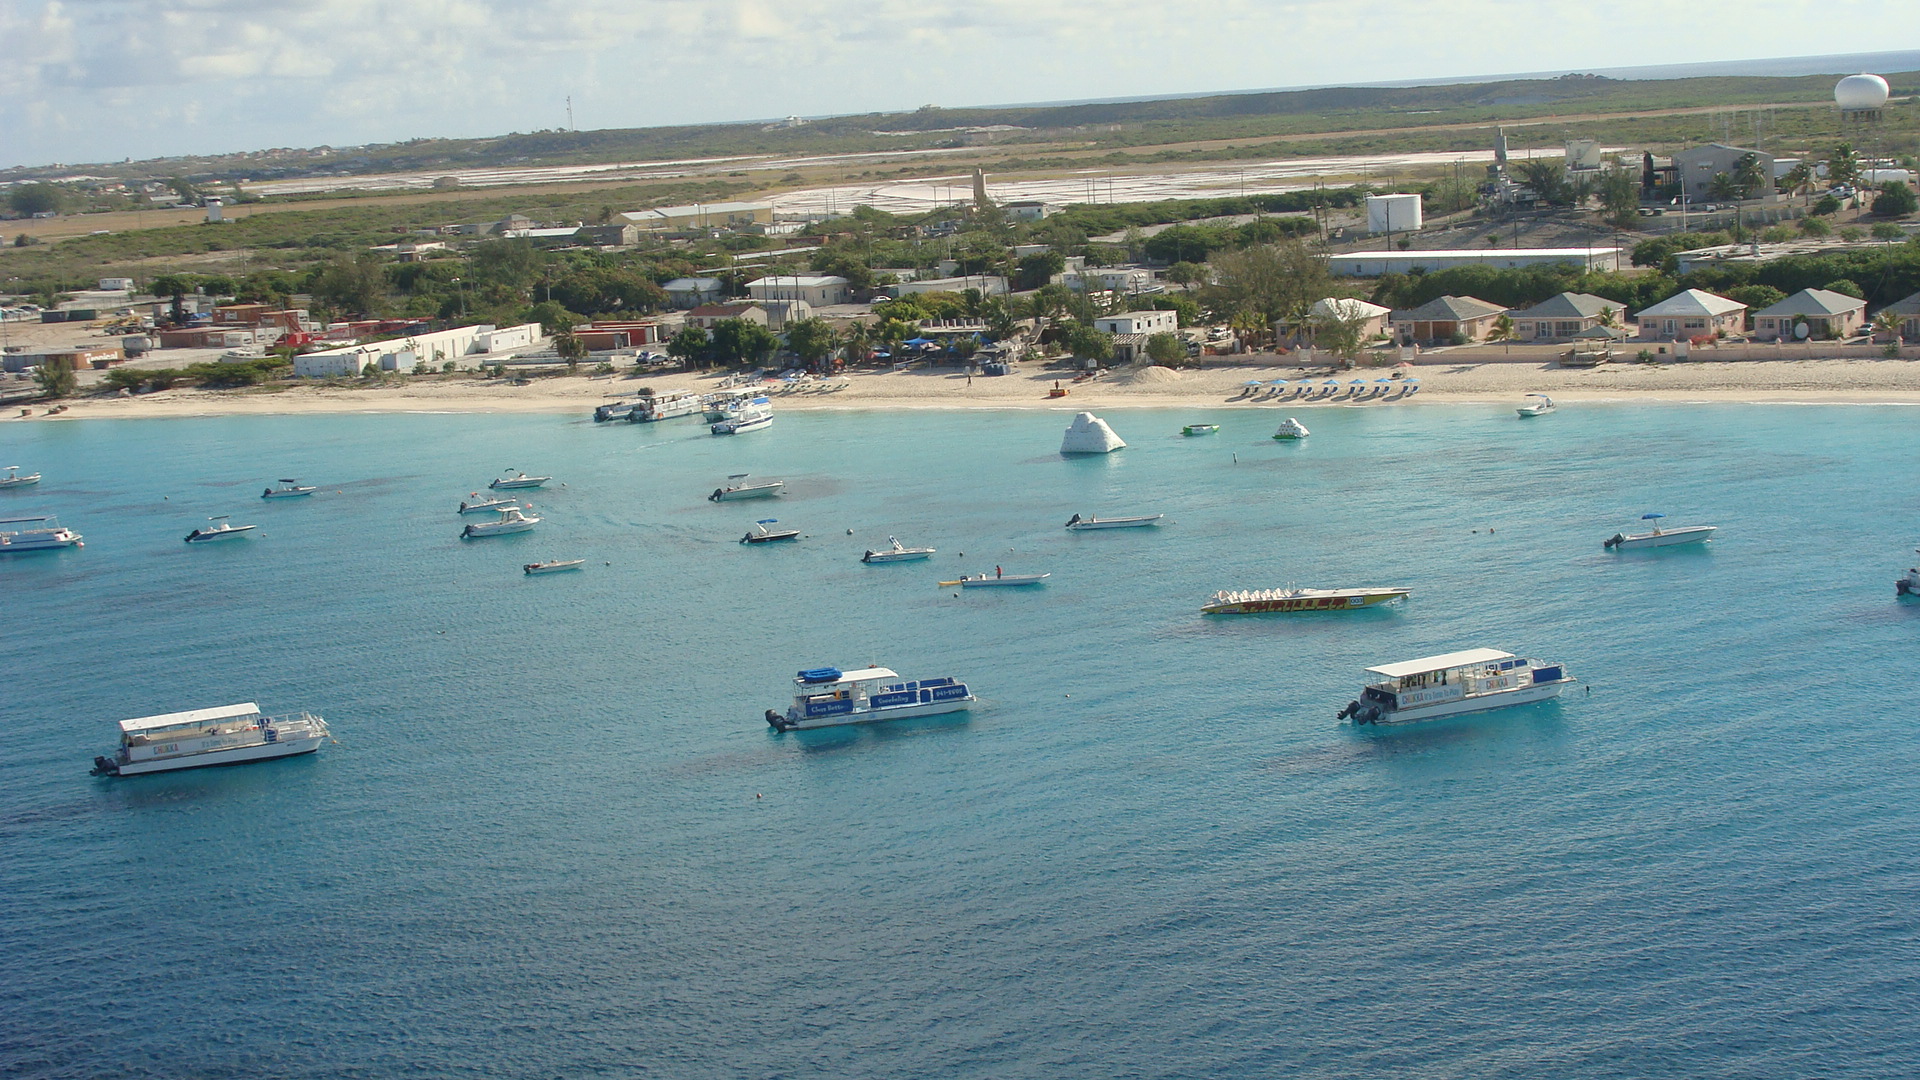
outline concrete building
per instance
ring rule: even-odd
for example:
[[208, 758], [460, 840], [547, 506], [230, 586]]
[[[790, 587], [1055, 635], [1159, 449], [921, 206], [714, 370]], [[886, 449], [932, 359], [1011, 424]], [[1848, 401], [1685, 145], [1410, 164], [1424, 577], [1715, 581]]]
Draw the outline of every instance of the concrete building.
[[690, 309], [721, 300], [724, 292], [723, 284], [719, 279], [708, 277], [676, 278], [666, 283], [663, 288], [673, 308], [682, 310]]
[[1694, 203], [1713, 201], [1711, 190], [1714, 177], [1723, 173], [1732, 174], [1746, 155], [1753, 154], [1760, 170], [1759, 175], [1767, 180], [1763, 190], [1755, 193], [1755, 197], [1769, 197], [1775, 194], [1770, 181], [1773, 176], [1773, 156], [1764, 152], [1716, 143], [1674, 153], [1672, 158], [1676, 177], [1687, 199]]
[[1615, 326], [1624, 326], [1624, 305], [1590, 294], [1563, 292], [1527, 309], [1509, 313], [1515, 328], [1516, 340], [1524, 342], [1563, 342], [1573, 340], [1583, 332], [1610, 321]]
[[1900, 326], [1897, 332], [1898, 337], [1907, 341], [1920, 341], [1920, 293], [1916, 293], [1883, 309], [1879, 314], [1891, 313], [1900, 319]]
[[1847, 338], [1859, 334], [1865, 325], [1865, 301], [1827, 290], [1807, 288], [1754, 313], [1754, 339], [1762, 341]]
[[702, 305], [689, 311], [685, 321], [687, 326], [711, 329], [714, 324], [729, 319], [741, 319], [766, 326], [771, 322], [767, 310], [756, 302], [733, 302]]
[[583, 242], [605, 247], [625, 247], [637, 244], [641, 231], [639, 227], [631, 223], [615, 223], [611, 224], [582, 226], [578, 231], [578, 238]]
[[1044, 219], [1057, 208], [1042, 201], [1024, 200], [1005, 203], [1001, 208], [1009, 219], [1017, 221], [1032, 221]]
[[1175, 311], [1141, 310], [1114, 316], [1096, 318], [1093, 325], [1096, 330], [1115, 335], [1151, 335], [1157, 333], [1173, 333], [1178, 331], [1178, 317]]
[[1324, 321], [1357, 321], [1363, 342], [1386, 333], [1392, 312], [1390, 308], [1353, 298], [1322, 298], [1310, 306], [1307, 331], [1311, 332], [1312, 324]]
[[1435, 272], [1461, 266], [1477, 266], [1506, 269], [1546, 265], [1562, 265], [1594, 271], [1618, 269], [1622, 249], [1610, 246], [1597, 247], [1466, 250], [1458, 249], [1395, 251], [1362, 251], [1331, 255], [1328, 269], [1337, 276], [1376, 277], [1389, 273]]
[[968, 289], [975, 289], [987, 296], [1008, 294], [1009, 289], [1007, 280], [1003, 277], [991, 275], [972, 275], [966, 276], [907, 281], [886, 287], [886, 292], [893, 297], [932, 292], [964, 292]]
[[623, 213], [618, 216], [644, 230], [656, 232], [682, 232], [710, 229], [736, 229], [756, 225], [773, 225], [774, 209], [772, 202], [719, 202], [654, 208], [646, 210]]
[[1508, 309], [1471, 297], [1443, 296], [1414, 309], [1393, 312], [1390, 319], [1393, 335], [1404, 345], [1443, 345], [1456, 343], [1456, 339], [1472, 342], [1485, 340], [1497, 318]]
[[789, 323], [811, 318], [813, 314], [813, 307], [806, 300], [768, 300], [759, 304], [766, 311], [768, 328], [775, 331], [782, 331]]
[[1639, 339], [1646, 341], [1689, 340], [1743, 331], [1747, 306], [1736, 301], [1696, 289], [1689, 289], [1640, 311], [1636, 317]]
[[131, 292], [135, 286], [134, 279], [125, 277], [99, 278], [98, 287], [100, 291], [118, 291]]
[[1375, 236], [1419, 231], [1423, 227], [1422, 204], [1421, 197], [1415, 192], [1367, 196], [1365, 202], [1369, 234]]
[[780, 275], [761, 278], [748, 283], [747, 292], [754, 300], [802, 300], [816, 307], [848, 303], [850, 292], [849, 283], [846, 278], [834, 275]]
[[1154, 293], [1165, 289], [1156, 282], [1151, 271], [1144, 268], [1132, 267], [1075, 268], [1070, 265], [1066, 271], [1056, 276], [1055, 280], [1076, 291], [1105, 291], [1127, 294]]
[[485, 324], [418, 334], [388, 340], [313, 352], [295, 357], [295, 377], [308, 378], [357, 376], [368, 365], [383, 371], [408, 372], [421, 362], [438, 371], [448, 361], [463, 369], [473, 369], [488, 363], [511, 358], [511, 350], [530, 347], [544, 336], [540, 324], [532, 323], [503, 328]]

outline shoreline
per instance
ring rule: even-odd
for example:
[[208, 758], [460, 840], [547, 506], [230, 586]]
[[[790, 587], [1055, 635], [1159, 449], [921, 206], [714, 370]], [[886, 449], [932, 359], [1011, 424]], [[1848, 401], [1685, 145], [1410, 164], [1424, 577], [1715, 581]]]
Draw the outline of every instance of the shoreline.
[[[1401, 379], [1389, 379], [1390, 369], [1366, 368], [1337, 373], [1277, 364], [1177, 370], [1154, 367], [1118, 370], [1077, 383], [1061, 372], [1057, 381], [1070, 395], [1048, 398], [1056, 372], [993, 377], [926, 371], [851, 374], [822, 381], [844, 389], [765, 387], [777, 412], [882, 409], [1014, 409], [1070, 412], [1101, 409], [1294, 410], [1384, 408], [1421, 404], [1518, 405], [1526, 393], [1545, 392], [1564, 404], [1920, 404], [1920, 363], [1895, 359], [1850, 359], [1611, 364], [1589, 369], [1565, 369], [1529, 361], [1466, 361], [1454, 364], [1435, 356], [1403, 373], [1419, 382], [1419, 392], [1407, 397]], [[421, 381], [366, 388], [295, 386], [268, 391], [177, 389], [130, 397], [82, 397], [65, 400], [65, 411], [48, 414], [53, 405], [39, 402], [6, 407], [0, 420], [152, 419], [218, 416], [465, 413], [574, 414], [585, 418], [600, 403], [634, 395], [643, 386], [710, 392], [719, 389], [719, 374], [650, 375], [646, 377], [562, 376], [541, 378], [525, 386], [478, 380]], [[1322, 387], [1330, 376], [1342, 383], [1341, 399], [1295, 401], [1291, 387], [1305, 381]], [[1388, 387], [1384, 395], [1353, 402], [1343, 397], [1354, 379]], [[1285, 379], [1291, 384], [1278, 400], [1266, 389], [1249, 398], [1245, 382]]]

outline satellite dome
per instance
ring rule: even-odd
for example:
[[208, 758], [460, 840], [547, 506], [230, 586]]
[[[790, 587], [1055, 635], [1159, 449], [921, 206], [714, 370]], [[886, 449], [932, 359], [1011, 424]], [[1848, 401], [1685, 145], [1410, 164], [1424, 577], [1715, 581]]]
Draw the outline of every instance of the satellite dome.
[[1849, 76], [1839, 81], [1834, 90], [1835, 101], [1841, 110], [1849, 112], [1877, 110], [1883, 108], [1889, 98], [1890, 88], [1886, 80], [1878, 75], [1864, 73]]

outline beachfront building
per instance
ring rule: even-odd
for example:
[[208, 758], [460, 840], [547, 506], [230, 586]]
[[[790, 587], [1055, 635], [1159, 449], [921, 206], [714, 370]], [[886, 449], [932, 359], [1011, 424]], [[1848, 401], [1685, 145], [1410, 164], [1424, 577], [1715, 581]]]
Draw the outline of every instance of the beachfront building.
[[1713, 201], [1711, 193], [1714, 177], [1723, 174], [1735, 174], [1742, 160], [1752, 154], [1757, 167], [1754, 175], [1762, 181], [1762, 190], [1752, 192], [1752, 198], [1773, 196], [1774, 157], [1764, 152], [1715, 143], [1702, 146], [1675, 153], [1672, 157], [1676, 179], [1681, 183], [1685, 199], [1695, 204]]
[[1639, 339], [1645, 341], [1693, 340], [1743, 331], [1747, 306], [1736, 301], [1697, 289], [1688, 289], [1641, 311], [1636, 317]]
[[1475, 250], [1459, 249], [1427, 250], [1383, 250], [1351, 252], [1329, 256], [1328, 269], [1336, 275], [1356, 277], [1378, 277], [1388, 273], [1429, 273], [1464, 266], [1510, 269], [1549, 265], [1564, 265], [1574, 269], [1595, 272], [1619, 269], [1622, 248], [1611, 246], [1570, 248], [1531, 248]]
[[740, 319], [766, 326], [771, 322], [767, 310], [759, 304], [750, 302], [733, 302], [701, 305], [688, 312], [685, 321], [686, 326], [710, 329], [718, 322], [730, 319]]
[[1764, 341], [1847, 338], [1860, 334], [1865, 323], [1865, 300], [1826, 290], [1807, 288], [1754, 313], [1754, 339]]
[[1909, 341], [1920, 341], [1920, 291], [1883, 309], [1880, 314], [1891, 313], [1901, 321], [1897, 333], [1899, 338]]
[[756, 279], [746, 285], [749, 296], [758, 301], [787, 300], [801, 300], [815, 307], [820, 307], [844, 304], [849, 301], [850, 285], [848, 279], [835, 275], [776, 275]]
[[1130, 312], [1120, 315], [1097, 318], [1093, 322], [1095, 330], [1115, 335], [1151, 335], [1157, 333], [1173, 333], [1178, 331], [1178, 317], [1175, 311], [1144, 310]]
[[1571, 342], [1585, 331], [1607, 325], [1619, 326], [1624, 320], [1624, 305], [1588, 293], [1562, 292], [1529, 308], [1511, 313], [1517, 340], [1523, 342]]
[[719, 279], [708, 277], [682, 277], [667, 282], [663, 287], [671, 306], [679, 310], [685, 310], [720, 301], [723, 297], [723, 284]]
[[1354, 298], [1329, 297], [1318, 300], [1310, 307], [1306, 329], [1309, 333], [1314, 324], [1331, 321], [1357, 322], [1362, 342], [1387, 334], [1392, 309]]
[[1393, 336], [1404, 345], [1443, 345], [1482, 341], [1489, 335], [1495, 322], [1508, 309], [1473, 297], [1442, 296], [1414, 309], [1392, 312], [1390, 319]]
[[483, 324], [307, 353], [294, 357], [294, 375], [301, 378], [349, 377], [358, 375], [369, 365], [380, 371], [409, 372], [422, 363], [437, 371], [449, 362], [463, 370], [512, 359], [515, 350], [527, 348], [544, 338], [544, 331], [538, 322], [507, 327]]

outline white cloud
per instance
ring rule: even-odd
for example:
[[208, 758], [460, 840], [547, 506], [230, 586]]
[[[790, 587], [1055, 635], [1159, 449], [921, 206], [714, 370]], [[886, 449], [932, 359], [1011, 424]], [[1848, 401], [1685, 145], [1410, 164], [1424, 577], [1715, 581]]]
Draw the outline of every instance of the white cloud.
[[1688, 26], [1738, 26], [1739, 35], [1644, 34], [1642, 27], [1670, 25], [1670, 5], [1638, 0], [1612, 5], [1471, 0], [1438, 10], [1417, 0], [1382, 0], [1365, 8], [1334, 0], [1128, 0], [1093, 6], [1056, 0], [980, 0], [936, 6], [812, 0], [176, 0], [164, 9], [125, 0], [13, 0], [0, 6], [0, 39], [9, 42], [9, 62], [0, 66], [0, 166], [268, 147], [389, 141], [424, 135], [481, 135], [560, 126], [569, 93], [582, 127], [619, 127], [971, 104], [1131, 96], [1526, 71], [1558, 66], [1581, 69], [1735, 58], [1767, 40], [1801, 55], [1858, 51], [1855, 28], [1885, 14], [1867, 1], [1708, 0], [1689, 9]]

